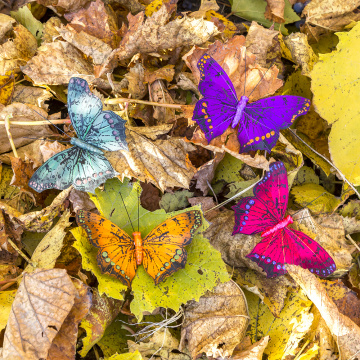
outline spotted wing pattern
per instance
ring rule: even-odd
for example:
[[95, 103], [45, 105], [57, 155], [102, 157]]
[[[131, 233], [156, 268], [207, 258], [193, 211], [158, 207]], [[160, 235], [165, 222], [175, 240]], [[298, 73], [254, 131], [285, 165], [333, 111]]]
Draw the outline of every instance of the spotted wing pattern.
[[135, 246], [132, 238], [125, 232], [110, 221], [99, 215], [85, 211], [79, 210], [76, 215], [78, 225], [84, 229], [91, 244], [99, 249], [97, 256], [97, 261], [99, 266], [103, 273], [113, 276], [121, 280], [124, 285], [130, 286], [131, 282], [135, 275], [136, 271]]
[[222, 134], [231, 123], [236, 113], [236, 108], [238, 101], [234, 87], [230, 79], [226, 73], [216, 61], [209, 54], [204, 54], [198, 62], [197, 66], [200, 72], [199, 92], [205, 97], [198, 101], [195, 107], [193, 118], [198, 124], [201, 129], [205, 134], [206, 138], [209, 142], [214, 138]]
[[233, 235], [237, 233], [250, 234], [261, 232], [273, 226], [283, 219], [286, 211], [288, 199], [288, 185], [286, 169], [282, 162], [276, 162], [269, 165], [269, 170], [258, 184], [254, 188], [254, 197], [246, 197], [240, 200], [236, 205], [232, 207], [235, 213], [235, 223]]
[[202, 219], [200, 211], [195, 210], [185, 212], [168, 219], [159, 225], [146, 236], [143, 242], [143, 265], [148, 274], [153, 278], [156, 284], [158, 284], [178, 270], [185, 267], [187, 259], [187, 253], [184, 247], [190, 244], [196, 231], [202, 225]]
[[238, 137], [241, 147], [239, 152], [248, 152], [252, 150], [265, 150], [270, 151], [276, 143], [279, 136], [279, 130], [287, 128], [293, 123], [298, 116], [306, 114], [310, 107], [310, 100], [302, 97], [286, 95], [284, 96], [276, 96], [263, 99], [257, 101], [246, 105], [241, 118], [239, 128]]
[[265, 236], [255, 247], [247, 257], [255, 262], [263, 268], [269, 278], [278, 276], [287, 273], [286, 264], [292, 264], [301, 266], [322, 277], [330, 275], [336, 268], [334, 261], [324, 249], [315, 241], [302, 232], [287, 228], [283, 228], [268, 236]]

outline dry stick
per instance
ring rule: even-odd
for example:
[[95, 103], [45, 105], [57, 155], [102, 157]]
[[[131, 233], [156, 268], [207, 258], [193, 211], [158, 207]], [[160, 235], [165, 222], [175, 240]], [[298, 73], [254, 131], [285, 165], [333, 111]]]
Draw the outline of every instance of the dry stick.
[[[9, 121], [9, 124], [12, 125], [31, 126], [45, 125], [49, 125], [49, 122], [47, 121]], [[71, 120], [69, 119], [63, 119], [61, 120], [52, 120], [51, 123], [54, 124], [71, 124]], [[6, 118], [5, 121], [0, 121], [0, 125], [6, 125]]]
[[360, 248], [355, 241], [351, 238], [350, 234], [347, 234], [346, 237], [347, 239], [351, 241], [351, 242], [357, 249], [358, 250], [360, 251]]
[[5, 127], [10, 144], [14, 155], [14, 157], [18, 158], [19, 157], [17, 153], [17, 151], [15, 145], [13, 141], [12, 135], [10, 131], [10, 121], [9, 119], [13, 116], [9, 114], [7, 115], [6, 115], [4, 123], [5, 123]]
[[20, 256], [24, 258], [29, 264], [35, 268], [36, 268], [37, 265], [33, 263], [31, 259], [26, 256], [16, 245], [12, 240], [8, 238], [8, 240], [7, 240], [10, 244]]
[[115, 98], [113, 99], [106, 99], [105, 102], [107, 104], [111, 104], [130, 103], [135, 103], [147, 105], [164, 107], [177, 109], [181, 109], [183, 105], [177, 104], [173, 104], [161, 103], [153, 102], [142, 100], [135, 99], [121, 98]]

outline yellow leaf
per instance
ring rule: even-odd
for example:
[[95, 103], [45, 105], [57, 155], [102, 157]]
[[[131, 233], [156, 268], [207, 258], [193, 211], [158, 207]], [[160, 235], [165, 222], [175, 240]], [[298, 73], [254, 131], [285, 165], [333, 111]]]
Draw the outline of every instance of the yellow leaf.
[[122, 354], [115, 354], [110, 357], [104, 359], [107, 360], [141, 360], [143, 359], [141, 356], [140, 352], [137, 350], [135, 352], [131, 352]]
[[222, 22], [225, 27], [226, 28], [222, 31], [222, 35], [227, 39], [229, 39], [236, 33], [237, 29], [234, 23], [230, 21], [226, 18], [220, 14], [213, 10], [208, 10], [205, 14], [205, 20], [211, 21], [211, 18], [214, 17], [218, 19]]
[[307, 207], [315, 214], [332, 212], [340, 203], [340, 200], [333, 195], [328, 192], [320, 185], [314, 184], [313, 183], [299, 186], [294, 186], [291, 190], [291, 194], [295, 196], [295, 202], [303, 207]]
[[15, 79], [13, 74], [9, 75], [0, 76], [0, 104], [7, 105], [11, 103], [11, 99], [12, 99], [14, 89]]
[[154, 0], [148, 5], [147, 6], [145, 10], [145, 14], [147, 17], [151, 17], [153, 13], [157, 12], [161, 7], [163, 4], [163, 0]]
[[13, 290], [9, 291], [4, 291], [0, 292], [0, 301], [1, 305], [0, 310], [0, 330], [4, 329], [7, 323], [8, 319], [11, 309], [12, 304], [14, 300], [17, 290]]
[[360, 72], [358, 67], [354, 65], [360, 57], [360, 22], [353, 29], [345, 33], [336, 33], [339, 38], [339, 43], [336, 50], [329, 54], [320, 54], [320, 58], [318, 63], [316, 63], [310, 75], [312, 79], [312, 91], [314, 95], [313, 102], [316, 110], [332, 127], [329, 137], [329, 148], [332, 160], [339, 169], [348, 179], [348, 180], [356, 185], [360, 185], [360, 171], [359, 162], [360, 158], [359, 153], [358, 146], [360, 139], [360, 124], [359, 120], [360, 104], [360, 99], [359, 82]]

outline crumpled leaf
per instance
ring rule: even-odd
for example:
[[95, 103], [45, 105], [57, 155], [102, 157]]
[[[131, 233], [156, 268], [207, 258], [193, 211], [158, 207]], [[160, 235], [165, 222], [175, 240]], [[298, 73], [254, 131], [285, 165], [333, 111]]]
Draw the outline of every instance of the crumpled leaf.
[[289, 273], [305, 292], [308, 298], [312, 301], [319, 311], [325, 321], [338, 345], [339, 351], [344, 359], [349, 359], [356, 355], [360, 352], [360, 328], [349, 318], [341, 313], [336, 306], [327, 293], [324, 287], [318, 279], [309, 271], [293, 265], [288, 266]]
[[147, 68], [145, 70], [144, 76], [144, 80], [150, 84], [157, 80], [161, 79], [170, 82], [172, 81], [175, 74], [175, 72], [174, 65], [169, 64], [165, 66], [157, 69]]
[[224, 39], [228, 39], [232, 38], [235, 33], [237, 32], [237, 28], [235, 24], [229, 20], [224, 16], [213, 10], [208, 10], [205, 14], [205, 19], [209, 21], [212, 21], [218, 28], [221, 32], [221, 37]]
[[[359, 76], [356, 68], [350, 66], [353, 60], [358, 58], [358, 51], [360, 44], [360, 25], [359, 23], [347, 33], [337, 33], [340, 40], [336, 51], [329, 54], [320, 54], [319, 62], [315, 66], [311, 73], [312, 83], [311, 87], [314, 95], [313, 101], [316, 111], [332, 126], [329, 138], [329, 149], [333, 163], [345, 176], [349, 181], [355, 185], [360, 185], [360, 175], [358, 163], [359, 162], [357, 145], [359, 132], [359, 124], [357, 117], [360, 108], [359, 93], [355, 85]], [[346, 75], [338, 70], [349, 66]], [[345, 103], [351, 104], [351, 106], [341, 106]]]
[[286, 298], [284, 308], [277, 319], [273, 316], [265, 304], [259, 302], [259, 298], [255, 295], [244, 290], [248, 303], [250, 316], [251, 320], [248, 332], [253, 341], [257, 341], [256, 333], [258, 337], [270, 336], [270, 340], [264, 352], [268, 357], [269, 360], [279, 360], [287, 357], [294, 356], [299, 352], [302, 346], [298, 346], [310, 329], [313, 322], [314, 315], [311, 312], [312, 301], [308, 300], [302, 291], [290, 292]]
[[266, 336], [252, 345], [250, 345], [240, 350], [235, 350], [233, 354], [232, 359], [237, 360], [262, 360], [264, 351], [269, 341], [270, 336]]
[[310, 184], [301, 185], [292, 187], [290, 192], [295, 198], [295, 202], [302, 207], [308, 207], [310, 211], [314, 214], [318, 214], [329, 213], [335, 210], [339, 206], [341, 201], [336, 197], [330, 193], [325, 190], [322, 186], [314, 183]]
[[48, 352], [53, 341], [74, 304], [74, 300], [76, 295], [76, 290], [65, 270], [59, 269], [37, 269], [31, 274], [24, 273], [23, 279], [19, 286], [8, 321], [4, 337], [3, 354], [3, 360], [32, 359], [47, 358]]
[[180, 350], [184, 347], [186, 340], [193, 359], [205, 351], [207, 356], [218, 357], [230, 357], [237, 344], [240, 343], [245, 334], [249, 319], [246, 299], [241, 289], [236, 283], [230, 281], [219, 285], [210, 292], [208, 292], [201, 297], [198, 302], [193, 301], [187, 304], [185, 311], [185, 321], [182, 326], [181, 333], [181, 343]]
[[121, 301], [108, 297], [104, 294], [100, 296], [100, 295], [96, 289], [93, 289], [93, 293], [92, 304], [90, 309], [87, 315], [83, 319], [80, 324], [80, 327], [84, 329], [87, 335], [82, 339], [83, 347], [79, 353], [84, 358], [89, 351], [102, 337], [106, 329], [117, 316], [121, 308]]
[[76, 289], [74, 305], [71, 310], [54, 339], [48, 354], [47, 360], [74, 360], [76, 353], [76, 346], [78, 334], [78, 325], [83, 317], [88, 313], [92, 303], [92, 294], [89, 287], [79, 280], [77, 279], [73, 279], [73, 283]]
[[32, 194], [35, 194], [32, 188], [29, 187], [28, 183], [34, 172], [33, 164], [32, 163], [27, 161], [23, 161], [21, 158], [11, 157], [10, 158], [13, 172], [13, 176], [12, 180], [10, 184], [11, 185], [18, 187], [20, 190], [25, 191]]
[[[174, 104], [174, 101], [171, 96], [165, 85], [164, 80], [157, 80], [150, 85], [149, 95], [153, 101], [159, 103]], [[162, 124], [173, 123], [175, 120], [175, 109], [164, 107], [159, 106], [154, 109], [153, 117], [157, 120], [157, 124]]]
[[5, 106], [11, 103], [13, 98], [15, 79], [15, 78], [13, 74], [8, 75], [0, 76], [0, 104], [5, 105]]
[[71, 12], [76, 11], [85, 7], [88, 2], [89, 4], [89, 0], [41, 0], [37, 0], [38, 3], [48, 7], [49, 6], [54, 6], [60, 13], [67, 12]]
[[[70, 211], [68, 210], [63, 213], [61, 217], [54, 227], [48, 232], [38, 245], [32, 255], [31, 260], [34, 265], [35, 263], [37, 267], [44, 269], [51, 269], [55, 267], [56, 260], [60, 255], [61, 250], [63, 246], [63, 241], [66, 235], [65, 228], [71, 225], [69, 221], [70, 215]], [[35, 269], [30, 263], [24, 270], [28, 273], [32, 273]]]
[[[272, 20], [267, 20], [265, 13], [267, 3], [271, 2], [275, 4], [279, 2], [279, 0], [267, 0], [267, 2], [260, 0], [254, 0], [250, 1], [244, 0], [231, 0], [232, 7], [231, 10], [236, 15], [247, 20], [256, 21], [265, 27], [269, 27], [273, 24], [274, 18], [272, 14]], [[284, 15], [285, 24], [294, 22], [300, 20], [300, 19], [293, 10], [288, 0], [282, 0], [285, 4]], [[275, 23], [275, 29], [278, 30], [279, 29], [279, 25]], [[282, 31], [287, 33], [286, 28], [282, 26]], [[283, 11], [274, 13], [281, 16], [282, 12]]]
[[[7, 115], [12, 115], [11, 121], [42, 121], [48, 117], [46, 112], [42, 108], [32, 105], [12, 102], [14, 103], [7, 106], [0, 111], [0, 119], [4, 121]], [[44, 137], [53, 133], [47, 125], [26, 126], [16, 125], [10, 125], [10, 131], [12, 135], [15, 147], [18, 148], [34, 141], [34, 139], [28, 139], [25, 137]], [[3, 131], [5, 126], [1, 124], [2, 130], [0, 133], [0, 154], [11, 151], [11, 147], [7, 135], [6, 131]]]
[[11, 12], [11, 16], [14, 18], [30, 32], [37, 40], [38, 44], [40, 44], [42, 36], [43, 29], [43, 25], [40, 21], [36, 19], [32, 13], [27, 5], [24, 5], [24, 6], [20, 8], [16, 11]]
[[301, 33], [292, 33], [284, 39], [285, 44], [290, 50], [293, 61], [302, 68], [302, 74], [310, 77], [310, 73], [313, 68], [314, 64], [319, 60], [317, 56], [309, 44], [306, 35]]
[[171, 138], [167, 140], [157, 140], [153, 141], [148, 139], [147, 130], [153, 134], [154, 127], [145, 127], [142, 132], [139, 128], [129, 128], [126, 133], [129, 151], [106, 152], [106, 156], [116, 171], [120, 173], [121, 178], [127, 177], [130, 178], [134, 177], [143, 182], [150, 182], [156, 186], [164, 192], [167, 187], [177, 187], [188, 188], [190, 181], [195, 173], [195, 169], [191, 163], [187, 153], [195, 148], [190, 144], [181, 139]]
[[285, 21], [284, 16], [285, 4], [285, 0], [266, 0], [267, 4], [264, 15], [268, 20], [273, 21], [277, 23], [284, 23]]
[[73, 188], [70, 193], [69, 200], [72, 204], [74, 212], [76, 212], [80, 209], [82, 209], [88, 211], [95, 209], [95, 205], [87, 193], [77, 190]]
[[15, 86], [13, 97], [13, 102], [17, 102], [19, 103], [35, 105], [45, 110], [48, 110], [48, 104], [44, 102], [52, 98], [52, 94], [47, 90], [42, 88], [29, 86], [26, 86], [19, 84]]
[[195, 18], [201, 18], [205, 17], [207, 11], [213, 10], [216, 11], [220, 8], [217, 3], [216, 0], [201, 0], [201, 2], [199, 10], [192, 12], [190, 15]]
[[134, 16], [128, 14], [129, 29], [122, 40], [119, 47], [116, 51], [116, 56], [121, 60], [130, 58], [138, 52], [145, 53], [157, 52], [169, 48], [176, 48], [180, 46], [200, 45], [219, 33], [217, 27], [211, 22], [201, 19], [196, 19], [185, 16], [168, 22], [172, 13], [176, 9], [176, 4], [163, 4], [159, 11], [155, 12], [152, 16], [144, 21], [144, 11]]

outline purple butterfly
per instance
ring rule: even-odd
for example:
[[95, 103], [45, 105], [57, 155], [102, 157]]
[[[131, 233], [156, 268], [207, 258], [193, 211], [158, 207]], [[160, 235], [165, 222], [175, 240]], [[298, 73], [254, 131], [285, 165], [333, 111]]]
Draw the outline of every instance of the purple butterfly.
[[270, 152], [277, 142], [279, 135], [279, 130], [287, 128], [291, 125], [298, 116], [306, 114], [310, 106], [310, 100], [297, 96], [275, 96], [259, 100], [249, 104], [249, 98], [244, 95], [238, 100], [235, 89], [230, 79], [226, 73], [216, 61], [209, 55], [205, 53], [200, 59], [197, 64], [200, 74], [199, 90], [204, 97], [197, 102], [194, 112], [193, 118], [205, 134], [206, 139], [209, 142], [216, 137], [222, 135], [229, 126], [235, 128], [238, 124], [238, 139], [240, 143], [240, 153], [247, 152], [251, 150], [266, 150]]

